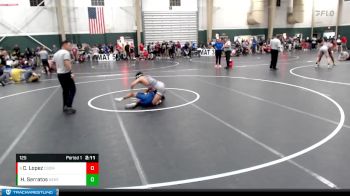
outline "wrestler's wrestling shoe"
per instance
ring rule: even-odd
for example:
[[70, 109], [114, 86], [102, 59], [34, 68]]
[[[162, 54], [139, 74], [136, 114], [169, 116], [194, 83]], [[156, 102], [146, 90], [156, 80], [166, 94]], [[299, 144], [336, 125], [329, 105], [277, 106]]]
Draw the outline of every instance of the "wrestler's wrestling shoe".
[[315, 68], [319, 68], [319, 66], [320, 66], [318, 62], [316, 62]]
[[125, 109], [135, 109], [137, 107], [137, 103], [129, 103], [131, 104], [126, 104], [125, 107]]
[[124, 100], [124, 98], [122, 97], [118, 98], [116, 98], [113, 100], [120, 102]]

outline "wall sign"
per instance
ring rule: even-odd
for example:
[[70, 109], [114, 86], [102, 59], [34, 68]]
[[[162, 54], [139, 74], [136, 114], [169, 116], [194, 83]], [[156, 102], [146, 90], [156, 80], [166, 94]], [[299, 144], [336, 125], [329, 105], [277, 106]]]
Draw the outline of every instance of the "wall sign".
[[215, 56], [215, 49], [204, 49], [198, 48], [199, 52], [200, 50], [200, 55], [203, 56]]
[[98, 61], [101, 62], [112, 61], [116, 61], [116, 55], [114, 54], [108, 54], [110, 55], [104, 54], [99, 54], [98, 57]]
[[331, 17], [335, 15], [335, 11], [333, 10], [317, 10], [316, 9], [315, 14], [316, 17], [320, 16], [324, 17], [322, 16]]

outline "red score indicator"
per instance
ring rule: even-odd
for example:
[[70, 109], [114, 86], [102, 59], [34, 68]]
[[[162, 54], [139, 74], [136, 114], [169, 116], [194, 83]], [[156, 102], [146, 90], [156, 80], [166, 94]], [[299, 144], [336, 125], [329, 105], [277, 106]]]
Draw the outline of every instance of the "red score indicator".
[[85, 163], [87, 164], [86, 170], [87, 168], [86, 174], [99, 174], [99, 164], [96, 162], [89, 162]]

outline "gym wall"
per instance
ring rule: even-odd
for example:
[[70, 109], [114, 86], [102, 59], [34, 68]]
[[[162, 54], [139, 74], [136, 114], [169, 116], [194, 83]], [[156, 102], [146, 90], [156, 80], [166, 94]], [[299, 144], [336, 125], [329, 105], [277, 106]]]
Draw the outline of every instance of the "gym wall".
[[[8, 4], [15, 3], [19, 6], [0, 6], [0, 37], [7, 36], [4, 40], [0, 42], [0, 46], [12, 48], [14, 44], [20, 44], [21, 48], [39, 45], [25, 35], [29, 34], [49, 47], [53, 44], [59, 44], [60, 38], [58, 34], [58, 28], [56, 16], [55, 0], [45, 0], [45, 7], [30, 7], [29, 0], [6, 0]], [[73, 41], [81, 43], [83, 42], [91, 44], [115, 42], [121, 35], [128, 36], [136, 40], [136, 33], [134, 0], [105, 0], [105, 20], [107, 33], [104, 35], [90, 35], [88, 32], [87, 7], [91, 6], [91, 0], [60, 0], [63, 4], [63, 12], [67, 37]], [[213, 36], [216, 33], [225, 33], [229, 36], [249, 34], [267, 34], [268, 9], [267, 0], [265, 0], [264, 11], [264, 17], [261, 24], [251, 25], [247, 25], [247, 14], [251, 9], [253, 0], [214, 0], [213, 19]], [[285, 33], [292, 35], [298, 33], [302, 33], [306, 36], [311, 36], [312, 4], [313, 0], [304, 0], [304, 22], [293, 24], [287, 24], [287, 12], [292, 0], [281, 0], [281, 6], [276, 8], [276, 17], [274, 34]], [[328, 14], [315, 17], [315, 33], [322, 33], [330, 27], [333, 29], [336, 24], [337, 8], [338, 0], [315, 0], [315, 11], [326, 11]], [[172, 7], [171, 11], [192, 11], [196, 10], [198, 13], [198, 31], [197, 35], [199, 43], [206, 43], [206, 39], [207, 27], [206, 0], [182, 0], [180, 7]], [[344, 1], [342, 6], [339, 33], [350, 37], [350, 1]], [[169, 0], [142, 0], [142, 11], [169, 11]], [[333, 16], [328, 15], [332, 10], [334, 12]]]

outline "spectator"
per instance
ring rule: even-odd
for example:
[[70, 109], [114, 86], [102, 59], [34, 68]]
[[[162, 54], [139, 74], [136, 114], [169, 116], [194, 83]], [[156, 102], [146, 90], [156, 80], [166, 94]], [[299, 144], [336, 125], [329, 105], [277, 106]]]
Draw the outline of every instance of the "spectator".
[[149, 58], [149, 54], [147, 50], [145, 48], [143, 52], [142, 50], [140, 53], [139, 59], [142, 60], [148, 60]]
[[20, 49], [18, 45], [16, 44], [13, 49], [12, 56], [17, 58], [17, 60], [20, 56]]
[[257, 45], [257, 41], [254, 36], [252, 43], [252, 47], [251, 50], [252, 48], [252, 53], [255, 54], [256, 53]]
[[102, 50], [103, 52], [101, 53], [106, 54], [108, 55], [109, 53], [109, 47], [105, 44], [102, 45]]
[[189, 42], [186, 42], [183, 48], [184, 56], [190, 58], [191, 58], [192, 55], [191, 50], [191, 46]]
[[265, 52], [263, 50], [264, 40], [261, 39], [259, 42], [259, 53], [263, 54]]
[[104, 52], [102, 44], [98, 44], [99, 52], [99, 54], [104, 54]]
[[4, 73], [2, 66], [1, 68], [0, 66], [0, 84], [4, 87], [7, 83], [9, 80], [9, 74], [8, 73]]
[[33, 55], [33, 63], [34, 61], [33, 65], [34, 69], [36, 69], [38, 65], [42, 64], [41, 63], [41, 60], [39, 56], [40, 48], [40, 47], [35, 48], [37, 49], [32, 49], [33, 52], [34, 50]]
[[221, 65], [221, 57], [224, 46], [224, 45], [221, 39], [219, 38], [215, 43], [214, 45], [213, 45], [215, 49], [216, 63], [215, 68], [219, 68], [223, 67]]
[[39, 56], [41, 60], [43, 68], [45, 72], [46, 75], [47, 73], [47, 76], [50, 72], [50, 67], [48, 61], [49, 54], [48, 53], [43, 46], [42, 48], [41, 46], [41, 49], [39, 53]]
[[56, 45], [53, 45], [52, 48], [51, 54], [55, 54], [58, 50]]
[[141, 42], [139, 45], [139, 53], [141, 54], [144, 50], [144, 44]]
[[6, 61], [8, 57], [8, 54], [6, 50], [2, 47], [0, 47], [0, 67], [3, 66], [7, 65], [6, 64]]
[[317, 43], [317, 39], [318, 38], [314, 37], [312, 39], [311, 45], [312, 43], [312, 49], [316, 49]]
[[174, 59], [175, 57], [175, 49], [176, 51], [175, 42], [174, 44], [171, 40], [170, 43], [170, 47], [169, 52], [170, 58]]
[[192, 48], [193, 50], [197, 50], [197, 46], [196, 42], [192, 42]]
[[112, 54], [114, 53], [114, 49], [113, 44], [110, 43], [108, 46], [109, 50], [109, 53]]
[[347, 41], [348, 41], [346, 36], [342, 36], [341, 40], [342, 44], [342, 51], [346, 51], [347, 49]]
[[130, 44], [130, 58], [131, 60], [135, 60], [136, 59], [135, 56], [135, 48], [134, 44]]
[[338, 58], [339, 61], [346, 61], [350, 60], [350, 56], [348, 52], [346, 51], [342, 51], [344, 52], [341, 52]]
[[292, 43], [293, 41], [291, 37], [287, 40], [287, 48], [290, 53], [292, 49]]
[[96, 60], [97, 61], [98, 60], [99, 52], [99, 47], [98, 49], [97, 45], [94, 45], [92, 49], [92, 60]]
[[249, 44], [247, 40], [243, 41], [245, 40], [242, 40], [242, 45], [243, 49], [242, 54], [244, 55], [248, 55], [249, 53]]
[[177, 41], [176, 46], [176, 54], [177, 56], [181, 56], [181, 45], [179, 41]]
[[149, 54], [151, 51], [151, 43], [148, 43], [147, 46], [147, 50]]
[[130, 46], [128, 42], [127, 42], [124, 49], [125, 49], [126, 55], [128, 59], [131, 59], [130, 50]]
[[86, 44], [83, 46], [83, 55], [89, 59], [91, 62], [91, 51], [90, 53], [91, 50], [90, 45]]
[[71, 53], [75, 62], [77, 63], [78, 61], [78, 47], [77, 46], [73, 46], [72, 49], [72, 53]]
[[230, 60], [231, 58], [232, 48], [230, 39], [227, 39], [226, 44], [225, 42], [224, 49], [226, 58], [226, 62], [227, 64], [226, 69], [229, 69]]
[[339, 53], [342, 52], [342, 42], [340, 36], [341, 35], [339, 35], [336, 41], [337, 47], [336, 48]]
[[162, 58], [166, 57], [166, 52], [167, 48], [166, 43], [164, 40], [161, 45], [161, 56]]
[[24, 51], [24, 56], [28, 62], [33, 56], [33, 53], [30, 48], [26, 48], [25, 53]]
[[10, 72], [10, 76], [15, 83], [19, 83], [23, 81], [30, 82], [35, 82], [39, 81], [40, 77], [41, 76], [35, 73], [31, 70], [27, 70], [23, 69], [20, 68], [18, 62], [17, 62], [13, 64], [14, 69], [13, 67]]
[[312, 38], [311, 40], [308, 36], [306, 40], [307, 44], [307, 49], [310, 50], [312, 49]]
[[159, 42], [158, 41], [155, 45], [155, 53], [156, 57], [159, 57], [160, 55], [161, 50], [161, 46]]
[[155, 57], [156, 56], [155, 51], [155, 45], [153, 42], [151, 43], [150, 44], [149, 59], [153, 60]]

